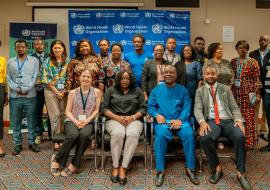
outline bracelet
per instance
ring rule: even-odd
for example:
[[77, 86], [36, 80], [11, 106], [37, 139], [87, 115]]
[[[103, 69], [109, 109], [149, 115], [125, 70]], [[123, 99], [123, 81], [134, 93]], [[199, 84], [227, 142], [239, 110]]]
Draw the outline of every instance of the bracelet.
[[134, 115], [132, 115], [133, 120], [135, 121], [136, 120], [136, 116]]

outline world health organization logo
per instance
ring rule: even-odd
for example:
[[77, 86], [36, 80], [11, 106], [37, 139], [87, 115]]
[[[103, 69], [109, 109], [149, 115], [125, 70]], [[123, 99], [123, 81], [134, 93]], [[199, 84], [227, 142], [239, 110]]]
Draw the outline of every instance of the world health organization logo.
[[127, 41], [126, 40], [121, 40], [120, 42], [122, 46], [123, 44], [123, 46], [127, 44]]
[[71, 18], [76, 18], [77, 16], [77, 14], [76, 13], [72, 13], [70, 14]]
[[120, 15], [121, 18], [126, 18], [127, 14], [126, 12], [121, 12]]
[[75, 40], [71, 41], [72, 46], [76, 46], [77, 42], [78, 41]]
[[75, 34], [83, 34], [85, 29], [86, 28], [82, 25], [78, 24], [78, 25], [73, 26], [73, 30]]
[[147, 45], [151, 45], [151, 40], [146, 40], [145, 43]]
[[27, 29], [23, 29], [25, 30], [22, 30], [22, 35], [25, 36], [30, 36], [31, 35], [31, 31]]
[[171, 18], [175, 18], [176, 17], [175, 13], [170, 13], [169, 16]]
[[163, 30], [163, 26], [159, 24], [154, 24], [156, 25], [152, 25], [152, 29], [153, 33], [158, 33], [158, 34], [162, 32]]
[[124, 30], [124, 26], [120, 24], [116, 24], [115, 26], [114, 24], [112, 28], [114, 33], [119, 34], [123, 32]]
[[97, 12], [96, 14], [96, 18], [101, 18], [102, 17], [102, 13], [101, 12]]
[[145, 16], [146, 18], [150, 18], [151, 16], [151, 12], [145, 12]]

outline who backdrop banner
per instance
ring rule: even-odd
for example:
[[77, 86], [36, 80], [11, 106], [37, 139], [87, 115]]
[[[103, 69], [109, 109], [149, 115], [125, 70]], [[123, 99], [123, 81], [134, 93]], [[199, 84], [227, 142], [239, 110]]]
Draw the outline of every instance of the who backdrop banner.
[[124, 53], [126, 53], [133, 50], [132, 37], [135, 33], [139, 33], [143, 34], [146, 40], [144, 50], [151, 53], [153, 52], [153, 46], [158, 43], [165, 44], [166, 38], [171, 36], [177, 39], [177, 47], [176, 51], [179, 52], [183, 45], [190, 43], [190, 12], [184, 11], [171, 11], [149, 10], [100, 10], [96, 11], [88, 10], [69, 10], [69, 30], [70, 52], [70, 57], [73, 57], [76, 43], [83, 38], [87, 38], [93, 43], [95, 52], [99, 52], [98, 42], [101, 38], [105, 38], [109, 39], [110, 43], [119, 42], [124, 46]]
[[45, 43], [45, 53], [49, 53], [50, 44], [57, 38], [57, 24], [55, 23], [48, 23], [22, 22], [10, 22], [10, 38], [9, 42], [10, 56], [11, 57], [17, 56], [14, 48], [15, 46], [14, 44], [17, 39], [25, 39], [28, 43], [28, 54], [31, 54], [30, 55], [34, 53], [34, 41], [39, 38], [43, 39]]

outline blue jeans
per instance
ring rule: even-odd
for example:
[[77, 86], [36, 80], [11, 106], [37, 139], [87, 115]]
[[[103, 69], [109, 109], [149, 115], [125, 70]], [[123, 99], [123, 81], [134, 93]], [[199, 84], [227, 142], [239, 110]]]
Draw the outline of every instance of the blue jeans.
[[173, 135], [174, 131], [176, 134], [181, 140], [183, 146], [186, 163], [186, 167], [192, 170], [195, 170], [195, 163], [196, 159], [195, 154], [196, 145], [195, 136], [192, 128], [190, 125], [184, 128], [177, 130], [169, 130], [171, 129], [165, 127], [161, 124], [156, 124], [154, 130], [155, 128], [155, 139], [154, 146], [156, 157], [156, 172], [160, 172], [164, 171], [165, 167], [165, 157], [167, 150], [168, 143], [172, 140]]
[[34, 144], [35, 136], [35, 130], [34, 128], [35, 124], [36, 104], [36, 97], [31, 97], [33, 98], [10, 98], [10, 108], [11, 124], [13, 131], [13, 138], [14, 144], [15, 146], [20, 145], [22, 144], [22, 140], [23, 140], [21, 133], [21, 125], [23, 117], [22, 112], [23, 114], [23, 109], [25, 112], [27, 121], [28, 131], [28, 140], [30, 145]]
[[[270, 94], [266, 93], [265, 93], [264, 97], [264, 101], [262, 102], [264, 102], [265, 114], [268, 126], [269, 128], [270, 126]], [[268, 131], [268, 141], [270, 147], [270, 131]]]

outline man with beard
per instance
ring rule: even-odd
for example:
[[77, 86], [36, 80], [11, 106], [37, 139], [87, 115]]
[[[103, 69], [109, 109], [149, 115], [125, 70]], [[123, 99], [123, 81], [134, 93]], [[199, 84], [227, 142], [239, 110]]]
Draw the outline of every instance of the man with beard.
[[9, 59], [7, 67], [7, 81], [10, 91], [9, 96], [10, 100], [10, 107], [11, 125], [13, 128], [13, 139], [15, 147], [12, 153], [14, 155], [19, 155], [22, 149], [22, 140], [21, 129], [22, 113], [24, 109], [27, 118], [28, 134], [29, 148], [34, 152], [38, 152], [40, 151], [39, 147], [35, 143], [35, 129], [34, 131], [36, 108], [36, 88], [35, 86], [39, 69], [39, 64], [38, 59], [34, 57], [26, 54], [28, 50], [27, 43], [24, 39], [20, 39], [15, 42], [15, 51], [17, 52], [17, 56]]
[[196, 61], [200, 62], [202, 67], [203, 67], [204, 64], [207, 60], [207, 55], [205, 51], [205, 40], [204, 38], [199, 36], [200, 37], [196, 37], [194, 40], [194, 46], [196, 53], [195, 61]]
[[179, 60], [180, 62], [180, 55], [176, 53], [175, 54], [176, 44], [176, 39], [172, 37], [168, 37], [166, 41], [166, 49], [163, 56], [163, 59], [168, 61], [173, 65], [175, 65]]
[[139, 87], [141, 87], [141, 81], [143, 68], [145, 63], [148, 59], [152, 59], [153, 56], [151, 54], [144, 51], [143, 47], [145, 43], [145, 39], [143, 35], [139, 33], [138, 34], [134, 34], [133, 38], [132, 38], [134, 49], [135, 50], [126, 54], [125, 55], [125, 60], [130, 64], [132, 72], [134, 73], [136, 80], [136, 85]]
[[167, 149], [168, 144], [172, 139], [175, 133], [181, 140], [183, 146], [186, 163], [186, 174], [189, 178], [192, 183], [196, 185], [199, 185], [199, 180], [196, 175], [195, 170], [195, 138], [193, 130], [189, 122], [189, 118], [191, 106], [191, 100], [188, 92], [185, 87], [180, 85], [175, 82], [176, 78], [176, 71], [175, 67], [171, 65], [167, 65], [164, 69], [164, 83], [157, 86], [153, 89], [150, 95], [148, 102], [148, 112], [150, 116], [154, 117], [156, 121], [154, 125], [155, 135], [155, 139], [154, 146], [156, 158], [156, 175], [155, 184], [158, 188], [163, 185], [165, 174], [165, 156]]
[[216, 152], [215, 141], [221, 134], [231, 140], [234, 146], [234, 151], [236, 156], [237, 178], [244, 190], [251, 189], [251, 186], [246, 177], [245, 162], [246, 158], [245, 139], [245, 131], [241, 114], [233, 95], [229, 87], [217, 82], [217, 71], [215, 67], [211, 65], [207, 65], [203, 72], [206, 84], [199, 88], [196, 93], [194, 111], [195, 116], [200, 126], [199, 131], [200, 141], [208, 159], [212, 172], [212, 174], [209, 179], [209, 183], [216, 184], [222, 178], [223, 174]]
[[[37, 111], [35, 115], [36, 115], [36, 127], [35, 125], [36, 137], [35, 142], [36, 144], [40, 144], [41, 143], [43, 139], [43, 135], [44, 129], [42, 117], [43, 115], [43, 108], [45, 103], [44, 90], [45, 84], [42, 84], [41, 80], [40, 82], [40, 78], [42, 78], [42, 71], [44, 60], [49, 56], [45, 51], [44, 52], [45, 48], [44, 40], [40, 39], [36, 39], [34, 42], [35, 53], [31, 55], [35, 57], [39, 60], [39, 70], [37, 83], [36, 87], [37, 91], [37, 97], [36, 95], [37, 101]], [[47, 122], [50, 123], [50, 121]], [[49, 127], [51, 126], [49, 125], [48, 125]]]
[[[256, 105], [256, 115], [255, 115], [257, 127], [260, 129], [258, 129], [261, 138], [267, 141], [270, 141], [270, 139], [267, 139], [267, 133], [269, 133], [269, 127], [266, 122], [265, 124], [265, 116], [268, 123], [269, 121], [270, 123], [270, 116], [268, 115], [269, 120], [268, 118], [267, 120], [267, 114], [266, 109], [268, 109], [265, 103], [265, 95], [267, 95], [266, 91], [265, 90], [265, 78], [267, 74], [268, 68], [267, 70], [267, 65], [269, 65], [270, 60], [270, 51], [268, 48], [268, 46], [270, 39], [268, 35], [261, 35], [259, 41], [259, 49], [253, 50], [255, 51], [250, 52], [249, 57], [253, 58], [258, 62], [260, 69], [261, 83], [262, 81], [263, 87], [261, 90], [261, 94], [262, 98], [260, 103]], [[258, 121], [259, 116], [258, 114], [261, 105], [263, 106], [262, 113], [262, 123], [261, 121], [259, 126], [259, 119]], [[268, 150], [267, 149], [267, 148], [262, 149], [262, 151]], [[269, 148], [269, 152], [270, 150], [270, 146], [268, 146]], [[268, 102], [268, 106], [269, 108], [269, 104]], [[268, 113], [270, 113], [269, 110]]]

